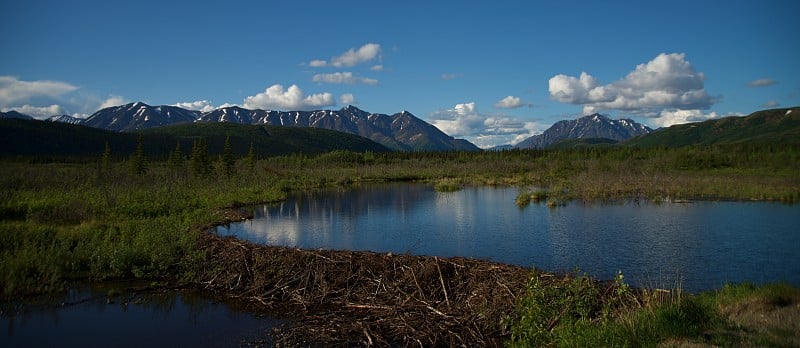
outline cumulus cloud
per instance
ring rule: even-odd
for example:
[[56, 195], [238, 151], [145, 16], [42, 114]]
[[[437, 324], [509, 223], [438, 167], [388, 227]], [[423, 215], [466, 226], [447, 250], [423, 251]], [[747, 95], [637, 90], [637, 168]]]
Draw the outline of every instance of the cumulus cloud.
[[383, 65], [379, 64], [377, 65], [373, 65], [375, 66], [370, 67], [370, 70], [375, 71], [383, 71], [384, 68]]
[[651, 119], [649, 123], [651, 126], [658, 127], [668, 127], [673, 125], [694, 122], [699, 122], [717, 118], [720, 116], [715, 111], [707, 114], [700, 110], [695, 109], [687, 110], [677, 109], [675, 110], [665, 110], [659, 113], [658, 117]]
[[40, 80], [42, 81], [24, 81], [12, 76], [0, 76], [0, 107], [6, 107], [15, 104], [28, 101], [33, 98], [42, 97], [47, 97], [54, 98], [77, 90], [79, 88], [66, 82]]
[[490, 115], [479, 112], [474, 102], [456, 104], [452, 109], [439, 111], [430, 115], [429, 122], [450, 136], [467, 139], [483, 149], [504, 144], [515, 144], [534, 134], [539, 133], [544, 127], [534, 122], [527, 122], [504, 115]]
[[705, 74], [697, 72], [690, 62], [685, 59], [685, 55], [676, 53], [668, 54], [662, 53], [647, 63], [638, 65], [634, 70], [621, 79], [612, 83], [603, 85], [594, 77], [583, 71], [579, 77], [560, 74], [552, 77], [549, 81], [550, 97], [556, 101], [584, 106], [584, 113], [591, 113], [603, 110], [619, 110], [647, 117], [656, 117], [663, 110], [679, 110], [708, 109], [717, 99], [709, 96], [704, 87]]
[[173, 105], [175, 106], [190, 110], [194, 110], [204, 112], [209, 112], [218, 109], [207, 100], [198, 100], [200, 101], [186, 102], [180, 102]]
[[513, 96], [508, 96], [495, 103], [495, 108], [510, 109], [517, 108], [525, 106], [529, 106], [530, 105], [522, 102], [521, 98]]
[[458, 78], [463, 77], [463, 74], [461, 73], [445, 73], [441, 75], [441, 79], [444, 80], [452, 80]]
[[283, 85], [278, 84], [274, 84], [261, 93], [251, 96], [245, 98], [243, 106], [249, 109], [280, 109], [303, 110], [335, 105], [334, 97], [331, 93], [327, 93], [314, 94], [306, 96], [304, 92], [296, 85], [292, 85], [286, 90]]
[[765, 87], [773, 85], [777, 83], [775, 80], [767, 78], [763, 78], [761, 79], [753, 80], [748, 83], [748, 87]]
[[2, 108], [3, 112], [14, 110], [18, 112], [32, 117], [38, 119], [45, 119], [51, 116], [58, 115], [66, 114], [62, 106], [53, 104], [53, 105], [41, 107], [28, 105], [27, 104], [21, 106], [9, 108]]
[[312, 81], [316, 82], [320, 82], [338, 84], [361, 84], [376, 85], [379, 81], [375, 79], [368, 78], [356, 76], [351, 72], [337, 72], [335, 73], [317, 74], [313, 76]]
[[332, 66], [337, 68], [346, 67], [351, 67], [363, 63], [372, 61], [376, 59], [380, 60], [381, 48], [379, 44], [372, 43], [368, 43], [357, 49], [352, 48], [340, 55], [332, 58], [328, 61], [316, 59], [309, 62], [309, 66], [314, 67], [319, 67]]
[[349, 93], [345, 93], [347, 94], [342, 94], [339, 99], [340, 103], [343, 105], [353, 105], [357, 104], [357, 102], [353, 94]]
[[99, 109], [101, 109], [127, 104], [128, 102], [124, 97], [116, 95], [111, 95], [105, 100], [100, 104]]

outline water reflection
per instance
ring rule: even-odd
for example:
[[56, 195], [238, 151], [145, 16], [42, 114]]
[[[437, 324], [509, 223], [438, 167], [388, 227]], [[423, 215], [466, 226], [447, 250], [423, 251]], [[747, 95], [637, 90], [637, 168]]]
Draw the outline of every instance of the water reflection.
[[427, 184], [387, 184], [366, 186], [355, 190], [301, 194], [277, 205], [258, 207], [253, 220], [218, 228], [218, 233], [267, 244], [313, 248], [340, 249], [480, 258], [555, 271], [566, 271], [578, 268], [600, 278], [610, 279], [621, 269], [635, 285], [662, 287], [682, 286], [691, 291], [715, 288], [727, 282], [752, 281], [758, 283], [770, 281], [785, 281], [800, 285], [800, 256], [796, 251], [800, 245], [800, 207], [769, 203], [701, 202], [690, 204], [625, 204], [609, 205], [572, 203], [557, 210], [534, 204], [520, 210], [514, 203], [516, 188], [474, 187], [451, 193], [437, 193]]
[[0, 321], [6, 329], [5, 335], [0, 335], [0, 346], [8, 347], [27, 346], [100, 346], [129, 347], [154, 346], [237, 346], [242, 343], [264, 341], [273, 327], [282, 324], [282, 320], [254, 315], [188, 291], [175, 291], [152, 293], [119, 292], [109, 297], [109, 287], [74, 287], [64, 297], [36, 299], [23, 305], [17, 304], [12, 309], [5, 303]]

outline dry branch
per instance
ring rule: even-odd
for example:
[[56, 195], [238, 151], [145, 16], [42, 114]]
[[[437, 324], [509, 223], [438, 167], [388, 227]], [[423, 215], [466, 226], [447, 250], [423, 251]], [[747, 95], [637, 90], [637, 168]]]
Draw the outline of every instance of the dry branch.
[[529, 269], [472, 259], [383, 254], [367, 252], [312, 250], [256, 245], [204, 232], [201, 242], [206, 254], [205, 263], [198, 267], [198, 285], [221, 294], [246, 301], [256, 309], [275, 309], [298, 314], [293, 323], [276, 331], [276, 344], [288, 346], [344, 346], [363, 345], [386, 346], [500, 346], [508, 334], [500, 321], [513, 313], [516, 297], [524, 288], [531, 273]]

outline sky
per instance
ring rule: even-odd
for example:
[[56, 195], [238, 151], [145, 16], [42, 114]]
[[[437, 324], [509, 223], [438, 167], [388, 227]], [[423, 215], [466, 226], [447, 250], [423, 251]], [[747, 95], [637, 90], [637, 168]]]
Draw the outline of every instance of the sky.
[[800, 0], [718, 1], [316, 1], [80, 1], [0, 0], [0, 111], [16, 110], [40, 118], [61, 113], [85, 118], [101, 108], [139, 101], [154, 105], [175, 105], [203, 111], [234, 104], [251, 109], [292, 110], [338, 109], [351, 104], [367, 112], [387, 114], [408, 111], [454, 137], [466, 139], [483, 148], [517, 142], [543, 131], [556, 122], [598, 112], [614, 118], [630, 118], [654, 128], [733, 115], [745, 115], [761, 109], [800, 106], [800, 31], [796, 26]]

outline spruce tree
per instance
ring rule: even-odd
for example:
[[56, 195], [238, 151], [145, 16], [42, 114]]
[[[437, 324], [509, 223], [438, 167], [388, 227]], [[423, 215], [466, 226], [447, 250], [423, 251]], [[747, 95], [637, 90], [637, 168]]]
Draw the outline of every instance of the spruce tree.
[[247, 164], [248, 174], [252, 176], [255, 172], [255, 168], [256, 158], [255, 153], [254, 146], [253, 142], [251, 142], [249, 150], [247, 157]]
[[184, 169], [184, 157], [182, 152], [180, 148], [180, 142], [178, 141], [174, 150], [170, 154], [168, 160], [168, 165], [171, 171], [176, 175], [182, 173]]
[[211, 165], [208, 154], [208, 150], [207, 145], [205, 139], [202, 138], [194, 142], [192, 149], [191, 156], [191, 163], [192, 171], [194, 175], [199, 177], [206, 176], [210, 174], [212, 170]]
[[130, 159], [130, 169], [132, 174], [141, 175], [146, 174], [148, 168], [147, 164], [147, 160], [144, 154], [143, 135], [139, 133], [137, 140], [137, 147], [134, 153]]
[[101, 160], [101, 169], [106, 172], [109, 171], [110, 167], [111, 155], [111, 150], [110, 146], [108, 142], [105, 142], [105, 145]]
[[227, 136], [225, 141], [222, 160], [225, 173], [229, 178], [235, 174], [235, 164], [236, 160], [233, 153], [232, 146], [230, 140], [230, 136]]

